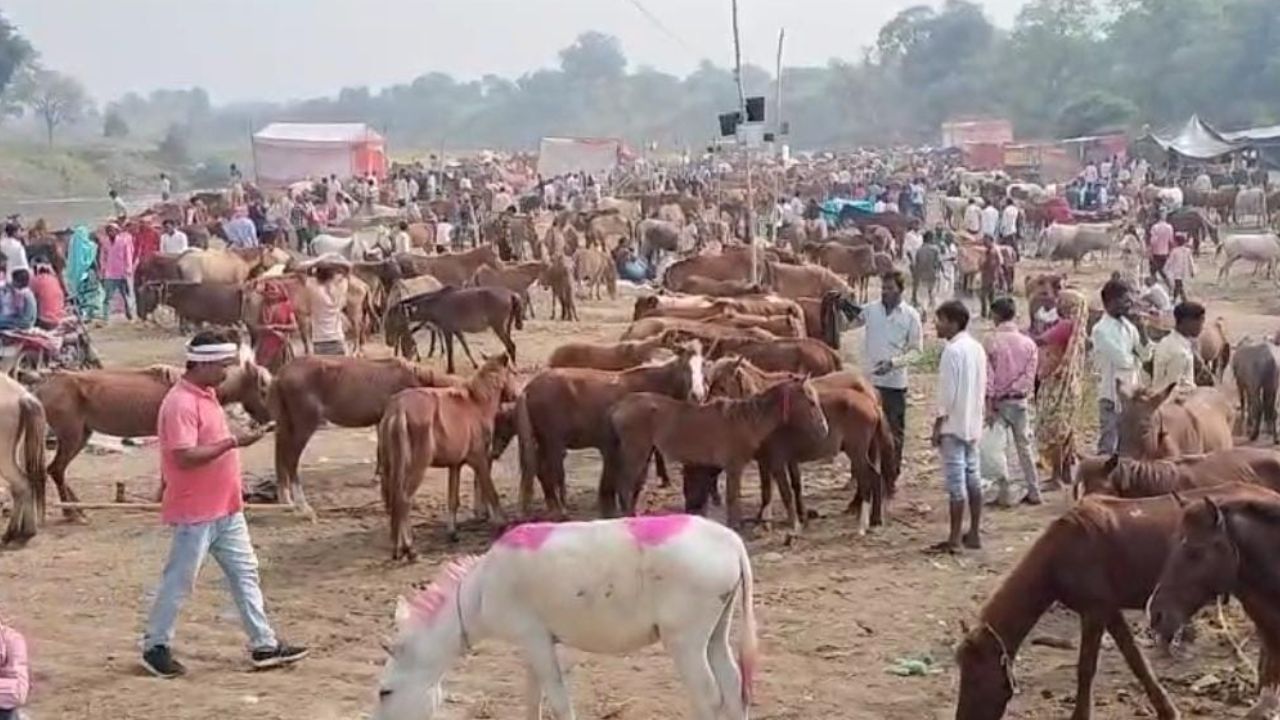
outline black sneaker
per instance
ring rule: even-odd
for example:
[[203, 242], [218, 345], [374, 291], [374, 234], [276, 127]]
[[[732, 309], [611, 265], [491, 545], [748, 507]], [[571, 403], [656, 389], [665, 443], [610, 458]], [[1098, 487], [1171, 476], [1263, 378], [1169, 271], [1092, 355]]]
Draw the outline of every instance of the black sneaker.
[[142, 659], [142, 665], [149, 672], [158, 678], [169, 679], [175, 678], [185, 674], [186, 670], [184, 666], [173, 657], [169, 647], [161, 645], [152, 648], [144, 652]]
[[254, 650], [251, 655], [252, 664], [255, 669], [262, 670], [280, 667], [298, 662], [308, 656], [309, 650], [304, 647], [294, 647], [280, 642], [275, 648], [268, 649]]

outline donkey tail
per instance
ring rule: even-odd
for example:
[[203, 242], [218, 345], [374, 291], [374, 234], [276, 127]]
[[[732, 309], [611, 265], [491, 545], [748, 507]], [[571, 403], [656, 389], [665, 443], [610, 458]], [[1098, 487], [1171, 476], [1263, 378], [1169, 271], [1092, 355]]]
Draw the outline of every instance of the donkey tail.
[[874, 429], [875, 437], [874, 446], [878, 457], [881, 477], [884, 484], [885, 493], [888, 498], [893, 498], [896, 493], [896, 485], [900, 470], [898, 463], [898, 450], [895, 439], [889, 426], [887, 418], [882, 407], [877, 416], [876, 425]]
[[43, 519], [46, 509], [46, 486], [47, 482], [46, 443], [47, 423], [44, 408], [37, 398], [27, 392], [19, 401], [19, 432], [22, 437], [24, 470], [34, 499], [38, 516]]
[[744, 626], [739, 638], [739, 662], [742, 680], [742, 699], [744, 706], [750, 706], [753, 693], [753, 684], [760, 658], [757, 625], [754, 606], [754, 582], [750, 559], [745, 546], [740, 546], [740, 558], [741, 586]]
[[407, 420], [402, 410], [393, 407], [381, 420], [378, 429], [378, 442], [376, 456], [377, 469], [384, 506], [388, 513], [394, 517], [395, 511], [404, 500], [405, 487], [408, 477], [410, 439], [407, 426]]
[[538, 464], [538, 452], [537, 441], [526, 395], [522, 394], [516, 401], [516, 429], [520, 470], [520, 482], [519, 491], [522, 514], [528, 514], [531, 509], [534, 480]]
[[610, 258], [606, 263], [605, 275], [607, 289], [610, 299], [617, 299], [617, 289], [618, 275], [616, 265]]
[[516, 329], [523, 330], [524, 326], [524, 307], [521, 298], [517, 295], [513, 294], [511, 298], [511, 304], [508, 317], [508, 334], [512, 326]]

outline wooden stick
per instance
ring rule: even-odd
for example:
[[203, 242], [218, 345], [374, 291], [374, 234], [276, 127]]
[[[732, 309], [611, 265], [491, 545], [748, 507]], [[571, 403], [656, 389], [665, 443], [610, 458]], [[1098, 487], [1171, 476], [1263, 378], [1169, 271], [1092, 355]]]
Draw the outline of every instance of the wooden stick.
[[[142, 511], [152, 512], [161, 510], [161, 504], [157, 503], [132, 502], [71, 502], [50, 504], [50, 509], [83, 510], [109, 510]], [[246, 504], [244, 510], [255, 512], [278, 513], [292, 513], [297, 511], [292, 505], [265, 504]], [[321, 511], [333, 510], [337, 508], [327, 508]]]

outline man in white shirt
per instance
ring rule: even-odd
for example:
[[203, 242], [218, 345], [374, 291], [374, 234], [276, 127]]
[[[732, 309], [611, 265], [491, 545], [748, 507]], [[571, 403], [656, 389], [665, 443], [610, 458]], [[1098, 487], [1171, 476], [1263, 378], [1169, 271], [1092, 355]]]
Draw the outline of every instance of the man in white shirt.
[[1016, 246], [1016, 240], [1018, 232], [1018, 222], [1020, 210], [1014, 200], [1010, 198], [1005, 200], [1005, 205], [1000, 217], [999, 230], [999, 236], [1003, 243], [1012, 246]]
[[999, 238], [999, 227], [1001, 216], [1000, 210], [996, 207], [994, 203], [988, 203], [982, 211], [981, 218], [981, 234], [994, 240]]
[[161, 173], [159, 177], [160, 181], [160, 189], [162, 201], [168, 201], [170, 198], [172, 187], [170, 178], [168, 177], [166, 173]]
[[966, 231], [974, 235], [980, 235], [982, 228], [982, 211], [978, 204], [976, 198], [970, 198], [964, 214], [964, 227]]
[[15, 271], [24, 270], [30, 273], [30, 269], [25, 246], [19, 238], [19, 227], [15, 222], [5, 223], [3, 234], [0, 238], [0, 254], [5, 260], [6, 279], [11, 281]]
[[409, 189], [409, 181], [406, 175], [402, 173], [395, 178], [394, 185], [394, 190], [397, 201], [407, 204], [410, 200]]
[[411, 238], [409, 232], [409, 223], [402, 219], [398, 224], [397, 229], [392, 238], [392, 246], [394, 254], [401, 254], [410, 252], [412, 248]]
[[1118, 423], [1120, 410], [1117, 384], [1130, 389], [1138, 386], [1140, 365], [1150, 356], [1150, 348], [1127, 316], [1131, 308], [1130, 289], [1122, 280], [1111, 279], [1103, 287], [1101, 293], [1105, 314], [1094, 327], [1090, 336], [1093, 349], [1093, 361], [1099, 375], [1097, 391], [1099, 416], [1099, 435], [1096, 452], [1101, 455], [1115, 455], [1118, 445]]
[[116, 190], [113, 189], [108, 192], [112, 203], [113, 216], [117, 218], [126, 217], [128, 213], [127, 206]]
[[921, 317], [916, 309], [901, 302], [906, 279], [901, 272], [895, 271], [881, 276], [881, 302], [862, 305], [860, 316], [855, 322], [866, 326], [862, 361], [878, 394], [894, 437], [897, 452], [894, 467], [900, 467], [905, 437], [908, 377], [907, 368], [923, 348]]
[[314, 278], [308, 278], [306, 285], [310, 314], [310, 326], [314, 355], [346, 355], [346, 349], [343, 316], [348, 290], [347, 267], [321, 262], [314, 267]]
[[176, 255], [181, 254], [189, 248], [189, 241], [187, 236], [182, 230], [178, 229], [175, 222], [171, 219], [165, 219], [162, 224], [163, 232], [160, 238], [160, 249], [161, 254]]
[[907, 231], [904, 234], [902, 245], [902, 250], [903, 256], [907, 261], [909, 267], [913, 267], [916, 253], [923, 245], [923, 237], [919, 230], [919, 221], [913, 218], [909, 223]]
[[1097, 166], [1090, 162], [1085, 168], [1083, 173], [1084, 179], [1087, 184], [1096, 184], [1099, 178]]
[[1204, 306], [1194, 302], [1182, 302], [1174, 310], [1175, 328], [1157, 343], [1154, 350], [1151, 389], [1160, 392], [1171, 386], [1180, 392], [1195, 389], [1195, 361], [1196, 355], [1195, 344], [1203, 329], [1206, 312]]
[[[970, 315], [963, 303], [954, 300], [943, 303], [935, 312], [938, 336], [947, 342], [940, 359], [935, 418], [932, 434], [932, 445], [939, 449], [945, 484], [949, 498], [950, 533], [948, 539], [932, 548], [937, 551], [956, 553], [963, 547], [977, 549], [981, 548], [980, 527], [983, 500], [979, 474], [978, 445], [983, 432], [987, 378], [987, 358], [984, 348], [967, 331]], [[970, 531], [962, 535], [966, 503], [970, 514]]]

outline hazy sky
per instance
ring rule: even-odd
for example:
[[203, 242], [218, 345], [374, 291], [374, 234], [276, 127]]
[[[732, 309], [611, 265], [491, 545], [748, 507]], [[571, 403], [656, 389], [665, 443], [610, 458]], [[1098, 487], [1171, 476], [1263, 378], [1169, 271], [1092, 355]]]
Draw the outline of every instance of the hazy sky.
[[[217, 102], [251, 99], [283, 100], [332, 94], [343, 86], [366, 85], [377, 87], [409, 80], [428, 71], [442, 71], [467, 79], [491, 73], [512, 77], [557, 63], [557, 52], [581, 32], [594, 29], [619, 37], [632, 66], [645, 65], [684, 75], [704, 57], [724, 66], [733, 60], [728, 0], [0, 0], [0, 10], [41, 52], [47, 66], [78, 76], [99, 100], [112, 99], [128, 91], [147, 91], [160, 87], [204, 86]], [[830, 57], [857, 58], [887, 19], [922, 0], [739, 0], [745, 61], [773, 68], [778, 28], [787, 27], [786, 65], [825, 64]], [[1007, 27], [1023, 0], [982, 0], [993, 20]], [[647, 9], [665, 31], [638, 9]]]

